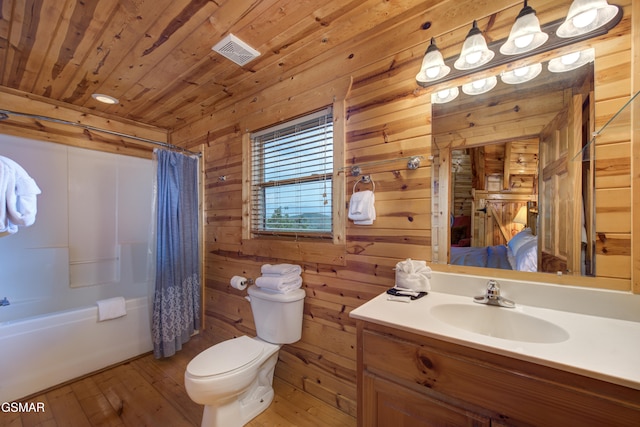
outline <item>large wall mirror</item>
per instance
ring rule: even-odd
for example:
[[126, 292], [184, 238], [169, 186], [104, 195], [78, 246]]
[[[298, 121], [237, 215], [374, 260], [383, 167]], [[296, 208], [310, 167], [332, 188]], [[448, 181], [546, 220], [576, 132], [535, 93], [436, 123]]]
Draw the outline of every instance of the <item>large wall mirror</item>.
[[583, 277], [596, 276], [598, 269], [595, 259], [594, 149], [590, 141], [594, 128], [594, 65], [592, 56], [585, 64], [566, 72], [550, 71], [548, 61], [530, 73], [537, 74], [535, 78], [523, 83], [506, 83], [498, 75], [494, 87], [485, 93], [469, 95], [462, 91], [450, 102], [432, 103], [433, 205], [433, 262], [455, 265]]

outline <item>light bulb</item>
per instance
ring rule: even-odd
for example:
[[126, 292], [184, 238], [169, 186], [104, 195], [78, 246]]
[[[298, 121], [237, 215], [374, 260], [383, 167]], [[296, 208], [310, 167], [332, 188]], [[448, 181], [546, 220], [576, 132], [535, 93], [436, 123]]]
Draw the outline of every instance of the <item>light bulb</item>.
[[580, 56], [580, 52], [572, 52], [561, 57], [561, 62], [565, 65], [569, 65], [573, 64], [578, 60]]
[[430, 67], [425, 70], [425, 74], [426, 74], [428, 78], [433, 79], [437, 77], [440, 72], [440, 67], [436, 66], [432, 67]]
[[597, 9], [592, 9], [581, 13], [575, 16], [572, 21], [574, 26], [578, 28], [582, 28], [586, 27], [592, 23], [596, 19], [597, 15]]
[[450, 89], [445, 89], [438, 92], [437, 93], [438, 98], [442, 99], [446, 99], [449, 95], [450, 93]]
[[473, 82], [472, 83], [473, 88], [478, 89], [482, 88], [486, 83], [486, 79], [481, 79]]
[[470, 53], [466, 55], [466, 62], [470, 64], [474, 64], [479, 62], [482, 56], [482, 52], [478, 51], [476, 51]]
[[514, 39], [513, 41], [516, 47], [520, 49], [524, 48], [530, 45], [532, 42], [534, 38], [534, 34], [525, 34]]

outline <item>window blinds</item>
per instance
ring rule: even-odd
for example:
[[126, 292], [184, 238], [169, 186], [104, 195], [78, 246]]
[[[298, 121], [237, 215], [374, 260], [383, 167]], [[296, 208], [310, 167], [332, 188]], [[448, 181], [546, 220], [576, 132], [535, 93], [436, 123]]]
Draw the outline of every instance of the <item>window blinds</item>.
[[331, 235], [332, 227], [332, 189], [333, 157], [333, 126], [331, 108], [323, 110], [251, 135], [252, 158], [251, 167], [251, 226], [253, 234], [274, 234], [281, 235], [290, 234], [316, 236]]

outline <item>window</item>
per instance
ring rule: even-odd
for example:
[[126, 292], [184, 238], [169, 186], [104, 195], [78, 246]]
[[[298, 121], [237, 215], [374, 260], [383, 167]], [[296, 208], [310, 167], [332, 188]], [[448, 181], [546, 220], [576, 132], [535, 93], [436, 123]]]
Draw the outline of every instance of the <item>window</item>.
[[331, 237], [332, 231], [333, 124], [331, 107], [321, 111], [251, 134], [251, 230], [254, 235], [290, 235], [300, 237]]

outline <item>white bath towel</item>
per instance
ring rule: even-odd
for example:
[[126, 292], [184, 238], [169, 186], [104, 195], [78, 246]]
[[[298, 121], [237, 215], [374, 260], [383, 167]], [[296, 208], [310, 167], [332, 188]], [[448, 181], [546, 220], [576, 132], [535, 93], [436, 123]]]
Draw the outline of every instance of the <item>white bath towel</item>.
[[31, 225], [35, 222], [37, 210], [37, 201], [36, 196], [42, 192], [35, 182], [19, 164], [12, 160], [6, 157], [0, 156], [0, 232], [7, 232], [12, 234], [18, 232], [18, 226], [22, 226], [26, 227]]
[[256, 279], [255, 283], [258, 287], [269, 290], [282, 293], [286, 293], [296, 289], [300, 288], [302, 284], [302, 279], [300, 275], [296, 275], [294, 279], [284, 280], [283, 277], [271, 276], [261, 276]]
[[395, 287], [399, 289], [408, 289], [419, 292], [426, 292], [430, 290], [431, 268], [426, 265], [426, 261], [406, 259], [406, 260], [396, 264], [395, 271]]
[[289, 264], [284, 263], [282, 264], [277, 264], [273, 265], [269, 264], [265, 264], [261, 266], [261, 271], [262, 275], [267, 276], [281, 276], [293, 274], [294, 275], [299, 275], [302, 273], [302, 269], [299, 265]]
[[116, 297], [97, 301], [98, 309], [98, 321], [103, 321], [118, 318], [126, 315], [126, 302], [124, 297]]
[[349, 210], [348, 215], [349, 219], [353, 220], [356, 225], [371, 225], [376, 218], [375, 203], [375, 195], [373, 191], [369, 190], [365, 190], [363, 191], [355, 192], [351, 197], [349, 205]]

